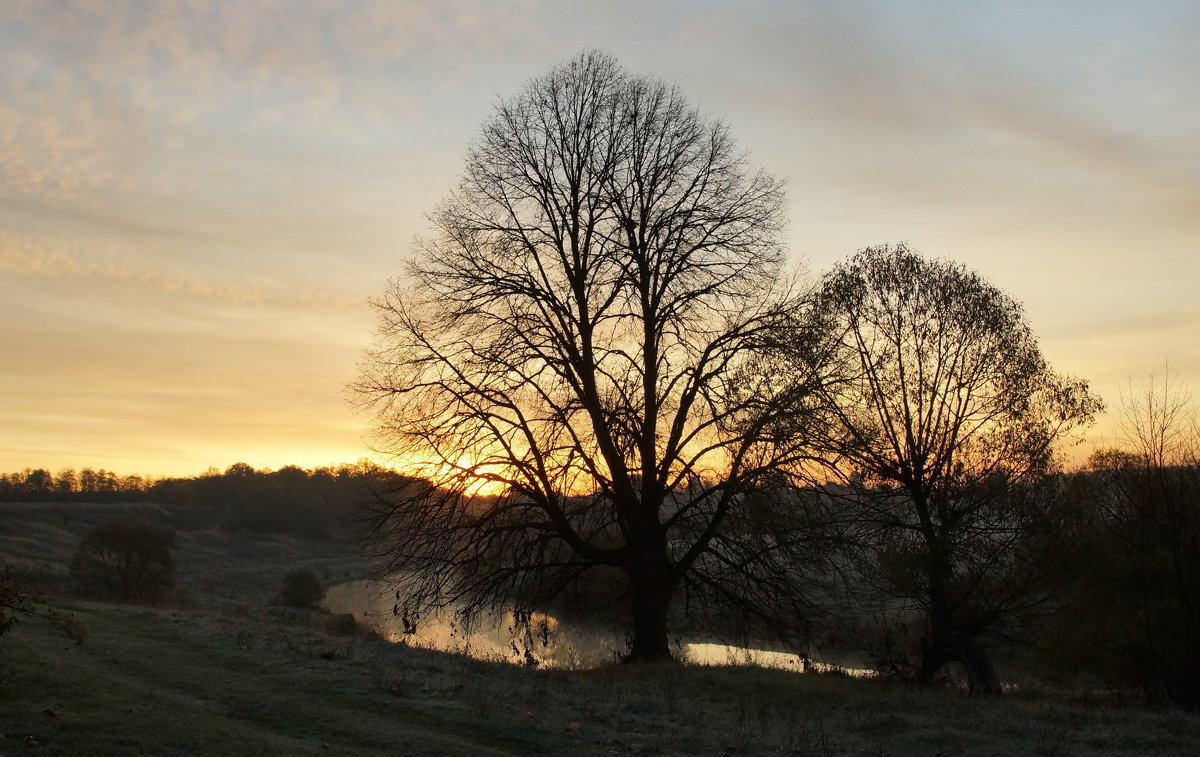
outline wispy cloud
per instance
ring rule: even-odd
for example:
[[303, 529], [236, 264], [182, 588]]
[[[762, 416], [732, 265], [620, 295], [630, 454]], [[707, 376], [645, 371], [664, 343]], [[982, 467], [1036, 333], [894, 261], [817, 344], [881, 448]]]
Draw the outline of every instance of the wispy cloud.
[[298, 284], [294, 282], [248, 282], [243, 278], [231, 276], [221, 281], [197, 272], [182, 269], [174, 271], [152, 270], [135, 261], [99, 257], [70, 242], [55, 243], [0, 234], [0, 271], [52, 279], [56, 278], [87, 279], [97, 282], [120, 282], [131, 283], [163, 292], [184, 294], [238, 304], [301, 309], [315, 309], [349, 311], [363, 309], [362, 298], [324, 286]]

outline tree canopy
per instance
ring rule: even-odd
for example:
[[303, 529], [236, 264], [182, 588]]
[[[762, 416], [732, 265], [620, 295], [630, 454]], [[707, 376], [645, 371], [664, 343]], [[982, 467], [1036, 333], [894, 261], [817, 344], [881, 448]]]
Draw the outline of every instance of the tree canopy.
[[780, 386], [753, 368], [765, 336], [791, 307], [782, 265], [783, 192], [779, 181], [751, 167], [722, 123], [705, 118], [673, 86], [627, 73], [604, 53], [586, 53], [529, 82], [518, 95], [500, 102], [468, 153], [462, 182], [432, 214], [433, 228], [402, 276], [375, 304], [381, 319], [377, 346], [366, 356], [357, 390], [377, 415], [377, 445], [433, 482], [381, 501], [375, 532], [387, 573], [406, 580], [401, 596], [407, 612], [459, 602], [469, 609], [518, 601], [539, 605], [563, 594], [585, 571], [605, 565], [623, 575], [631, 631], [630, 660], [668, 658], [668, 608], [681, 585], [712, 600], [692, 605], [762, 611], [788, 594], [779, 570], [762, 564], [769, 558], [739, 542], [738, 518], [745, 495], [798, 452], [798, 440], [767, 433], [794, 385]]
[[925, 614], [919, 674], [928, 680], [950, 661], [964, 664], [973, 691], [999, 691], [999, 683], [979, 641], [1004, 627], [1017, 609], [1039, 602], [1037, 558], [1029, 543], [1050, 526], [1047, 508], [1036, 487], [1054, 467], [1055, 441], [1088, 422], [1101, 406], [1084, 382], [1055, 373], [1045, 359], [1018, 303], [974, 272], [959, 264], [928, 259], [901, 245], [866, 248], [825, 276], [811, 312], [824, 339], [803, 339], [791, 354], [806, 373], [818, 365], [825, 380], [811, 399], [815, 407], [803, 430], [838, 485], [828, 491], [846, 493], [839, 516], [875, 562], [866, 572], [896, 596], [913, 603]]

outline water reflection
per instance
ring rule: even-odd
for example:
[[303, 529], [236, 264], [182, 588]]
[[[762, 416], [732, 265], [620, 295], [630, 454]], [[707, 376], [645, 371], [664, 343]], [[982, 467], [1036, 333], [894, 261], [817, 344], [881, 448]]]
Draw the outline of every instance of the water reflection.
[[[351, 613], [359, 622], [374, 629], [390, 641], [444, 651], [466, 654], [476, 658], [520, 664], [572, 668], [591, 667], [615, 660], [623, 647], [614, 634], [575, 626], [566, 627], [551, 616], [534, 613], [528, 624], [518, 624], [511, 611], [499, 616], [488, 614], [470, 629], [464, 629], [455, 613], [450, 611], [418, 619], [415, 633], [406, 633], [404, 620], [393, 615], [394, 595], [388, 588], [370, 581], [357, 581], [330, 586], [323, 603], [332, 613]], [[694, 640], [681, 643], [678, 654], [689, 663], [703, 665], [753, 665], [797, 671], [821, 672], [837, 669], [852, 675], [869, 675], [870, 671], [860, 667], [837, 666], [792, 653], [734, 646], [711, 641]]]
[[736, 646], [713, 642], [693, 642], [685, 645], [688, 662], [701, 665], [751, 665], [769, 668], [776, 668], [801, 672], [811, 672], [824, 673], [838, 671], [854, 677], [864, 677], [874, 674], [870, 669], [826, 662], [793, 653]]
[[404, 619], [393, 615], [394, 594], [387, 588], [370, 581], [357, 581], [332, 586], [327, 592], [323, 604], [331, 613], [352, 613], [359, 622], [374, 629], [390, 641], [511, 663], [573, 668], [593, 666], [616, 659], [618, 648], [612, 635], [577, 627], [563, 628], [555, 618], [534, 612], [525, 624], [518, 623], [511, 610], [499, 615], [486, 613], [467, 630], [454, 611], [444, 611], [435, 615], [422, 617], [415, 623], [416, 633], [406, 633]]

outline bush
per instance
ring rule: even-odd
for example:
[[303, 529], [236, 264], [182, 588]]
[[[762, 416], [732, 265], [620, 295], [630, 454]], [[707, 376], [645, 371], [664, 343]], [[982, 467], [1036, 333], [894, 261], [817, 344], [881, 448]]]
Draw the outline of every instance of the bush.
[[157, 527], [131, 516], [115, 516], [100, 521], [86, 533], [70, 567], [70, 575], [74, 589], [82, 595], [124, 601], [159, 602], [175, 587], [175, 567], [171, 551], [174, 541], [173, 531], [165, 527]]
[[38, 617], [55, 625], [81, 644], [86, 634], [86, 628], [71, 615], [47, 605], [46, 598], [32, 592], [33, 580], [26, 576], [18, 574], [14, 566], [6, 563], [0, 570], [0, 637], [9, 632], [19, 621], [22, 617]]
[[328, 619], [326, 625], [327, 632], [333, 635], [344, 636], [352, 636], [358, 634], [361, 629], [353, 614], [348, 613], [332, 614]]
[[324, 598], [325, 590], [319, 579], [311, 570], [299, 568], [290, 571], [285, 575], [280, 596], [283, 603], [290, 606], [299, 607], [309, 607], [315, 605]]

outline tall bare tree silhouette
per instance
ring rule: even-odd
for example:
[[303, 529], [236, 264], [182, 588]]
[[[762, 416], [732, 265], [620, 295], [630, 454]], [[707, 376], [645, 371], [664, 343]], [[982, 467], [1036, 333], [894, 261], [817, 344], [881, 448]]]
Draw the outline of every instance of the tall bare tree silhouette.
[[410, 615], [456, 602], [468, 612], [516, 601], [535, 607], [561, 595], [585, 572], [601, 566], [623, 576], [630, 637], [627, 660], [669, 659], [669, 610], [681, 587], [704, 599], [687, 605], [712, 611], [721, 606], [773, 615], [802, 605], [790, 592], [786, 573], [743, 522], [745, 496], [797, 455], [799, 441], [767, 432], [801, 382], [777, 383], [754, 367], [765, 334], [795, 305], [781, 268], [780, 232], [785, 220], [781, 182], [750, 167], [723, 124], [706, 119], [673, 86], [628, 74], [608, 55], [592, 51], [530, 81], [518, 96], [500, 102], [468, 154], [462, 182], [432, 214], [433, 228], [405, 272], [375, 304], [381, 319], [377, 345], [367, 354], [356, 390], [377, 415], [377, 446], [412, 465], [431, 482], [379, 500], [374, 533], [386, 572], [407, 578], [398, 609]]

